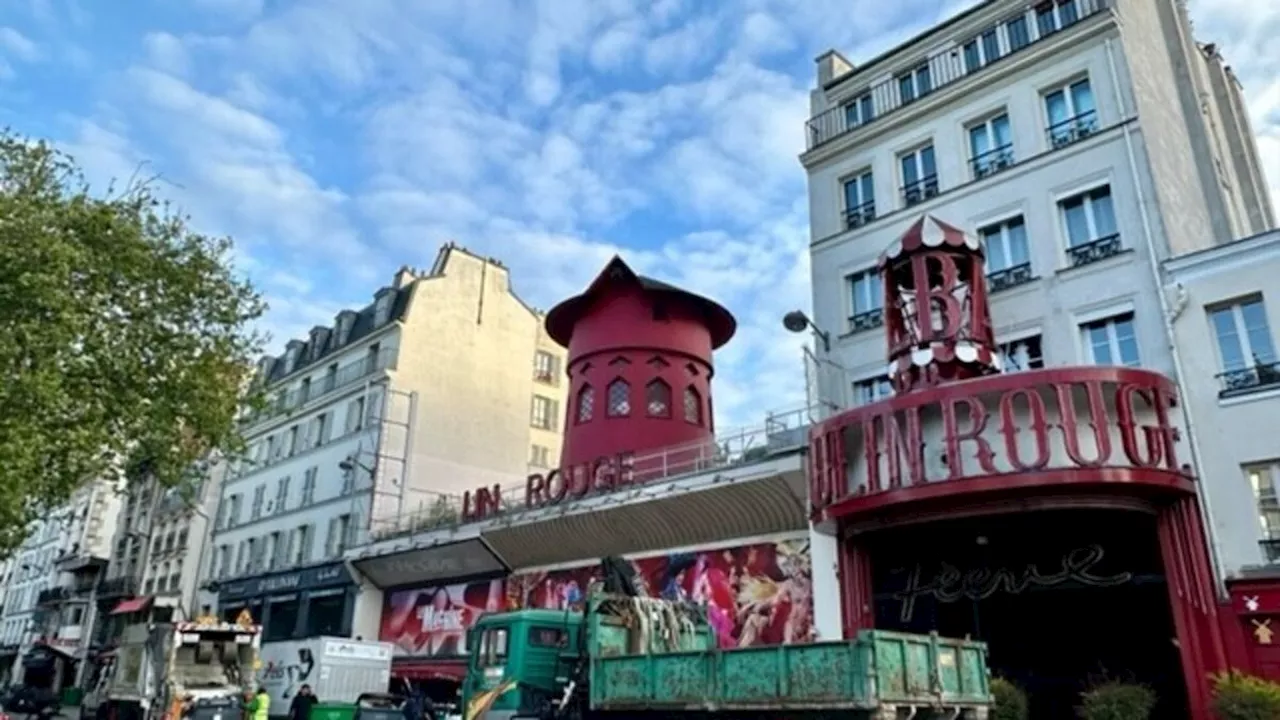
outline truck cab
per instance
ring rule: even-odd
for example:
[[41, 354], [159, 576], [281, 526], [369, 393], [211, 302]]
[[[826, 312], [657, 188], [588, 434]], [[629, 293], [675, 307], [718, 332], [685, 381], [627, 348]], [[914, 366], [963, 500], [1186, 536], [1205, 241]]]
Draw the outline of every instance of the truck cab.
[[468, 667], [462, 690], [462, 715], [468, 720], [525, 717], [538, 717], [543, 709], [559, 700], [577, 663], [583, 624], [583, 613], [538, 609], [528, 609], [482, 616], [468, 632]]

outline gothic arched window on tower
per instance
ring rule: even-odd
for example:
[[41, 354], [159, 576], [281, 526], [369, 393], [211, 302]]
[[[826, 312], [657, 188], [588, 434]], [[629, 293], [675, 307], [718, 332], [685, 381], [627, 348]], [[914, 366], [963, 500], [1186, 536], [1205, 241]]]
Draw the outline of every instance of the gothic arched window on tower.
[[576, 422], [581, 423], [587, 422], [592, 419], [594, 410], [594, 389], [589, 383], [581, 387], [578, 393], [576, 405]]
[[662, 417], [667, 418], [671, 417], [671, 387], [661, 379], [655, 379], [646, 385], [646, 414], [651, 417]]
[[687, 386], [684, 392], [683, 401], [683, 406], [684, 418], [687, 422], [699, 425], [702, 425], [702, 405], [700, 393], [692, 386]]
[[607, 388], [607, 416], [612, 417], [624, 417], [629, 415], [631, 410], [630, 395], [630, 387], [626, 380], [619, 378], [612, 381]]

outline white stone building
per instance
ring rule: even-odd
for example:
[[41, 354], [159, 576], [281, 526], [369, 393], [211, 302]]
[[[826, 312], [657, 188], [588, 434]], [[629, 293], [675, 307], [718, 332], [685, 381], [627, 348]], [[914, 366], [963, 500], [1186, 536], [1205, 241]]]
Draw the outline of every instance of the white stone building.
[[879, 254], [923, 213], [976, 234], [985, 244], [996, 332], [1011, 368], [1097, 363], [1139, 365], [1174, 375], [1159, 266], [1164, 259], [1267, 230], [1275, 223], [1238, 83], [1214, 48], [1194, 41], [1184, 3], [1164, 0], [1061, 0], [1033, 5], [1021, 0], [990, 0], [877, 57], [854, 63], [833, 51], [818, 58], [818, 87], [812, 92], [809, 148], [801, 157], [809, 178], [814, 324], [830, 336], [830, 352], [818, 348], [818, 401], [840, 408], [886, 395], [881, 286], [874, 271]]
[[564, 389], [559, 377], [564, 351], [544, 337], [540, 315], [514, 295], [505, 266], [448, 244], [427, 273], [401, 268], [390, 285], [376, 291], [372, 305], [339, 313], [333, 327], [314, 327], [307, 339], [290, 341], [282, 357], [264, 359], [261, 369], [272, 402], [248, 424], [249, 457], [231, 464], [220, 487], [207, 559], [205, 593], [197, 600], [230, 617], [247, 607], [265, 626], [266, 642], [324, 634], [377, 636], [377, 626], [365, 627], [352, 618], [377, 617], [378, 613], [355, 613], [357, 601], [381, 608], [381, 596], [362, 597], [342, 558], [344, 550], [383, 532], [392, 532], [437, 503], [442, 494], [459, 494], [476, 486], [520, 480], [531, 467], [558, 459]]
[[0, 644], [17, 646], [19, 661], [12, 665], [11, 681], [20, 681], [24, 664], [21, 659], [38, 646], [46, 647], [57, 656], [43, 680], [57, 687], [71, 683], [89, 653], [94, 626], [99, 617], [93, 605], [96, 585], [107, 564], [118, 518], [120, 498], [116, 484], [105, 481], [96, 481], [85, 485], [74, 493], [70, 501], [36, 522], [30, 534], [13, 558], [3, 614], [0, 618]]
[[1280, 414], [1280, 337], [1274, 324], [1280, 316], [1280, 287], [1274, 280], [1280, 273], [1280, 231], [1272, 231], [1171, 259], [1165, 263], [1174, 319], [1174, 328], [1186, 396], [1185, 411], [1191, 422], [1202, 482], [1214, 520], [1213, 529], [1223, 574], [1231, 579], [1280, 561], [1280, 443], [1273, 429]]

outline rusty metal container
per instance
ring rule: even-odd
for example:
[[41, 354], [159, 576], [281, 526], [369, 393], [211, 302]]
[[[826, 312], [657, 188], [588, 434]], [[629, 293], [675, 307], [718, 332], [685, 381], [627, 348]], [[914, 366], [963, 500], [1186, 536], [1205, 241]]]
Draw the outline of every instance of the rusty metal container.
[[[985, 643], [884, 631], [862, 631], [855, 640], [722, 650], [715, 648], [705, 624], [682, 621], [682, 631], [650, 632], [637, 644], [635, 628], [646, 620], [611, 617], [607, 608], [593, 602], [588, 625], [588, 646], [591, 657], [590, 706], [599, 711], [703, 712], [747, 710], [809, 714], [837, 711], [872, 717], [889, 717], [900, 708], [916, 708], [918, 717], [940, 714], [972, 718], [984, 718], [991, 703]], [[652, 621], [660, 611], [655, 610], [647, 620]]]

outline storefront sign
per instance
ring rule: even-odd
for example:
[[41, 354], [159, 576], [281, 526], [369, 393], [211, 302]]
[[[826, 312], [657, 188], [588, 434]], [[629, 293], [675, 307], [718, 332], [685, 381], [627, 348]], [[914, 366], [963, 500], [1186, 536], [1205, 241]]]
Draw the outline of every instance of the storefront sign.
[[429, 585], [463, 578], [505, 573], [508, 569], [483, 540], [471, 539], [451, 543], [356, 559], [352, 563], [358, 571], [380, 588]]
[[900, 618], [904, 623], [912, 621], [917, 600], [922, 597], [931, 597], [939, 602], [949, 603], [961, 600], [981, 601], [1001, 592], [1018, 595], [1032, 588], [1050, 588], [1066, 584], [1073, 584], [1098, 588], [1112, 587], [1130, 582], [1134, 578], [1130, 571], [1104, 575], [1095, 571], [1105, 557], [1104, 547], [1095, 544], [1077, 548], [1066, 553], [1061, 557], [1058, 568], [1051, 572], [1043, 572], [1036, 564], [1028, 564], [1018, 569], [1003, 567], [993, 569], [988, 567], [975, 568], [964, 571], [948, 563], [940, 563], [940, 569], [933, 577], [926, 580], [921, 564], [916, 564], [908, 574], [907, 586], [893, 595], [900, 603]]
[[1162, 376], [1147, 371], [1107, 368], [1075, 368], [1067, 370], [1030, 371], [972, 381], [933, 392], [913, 393], [851, 411], [823, 423], [813, 433], [811, 501], [816, 512], [846, 498], [878, 494], [912, 486], [1069, 469], [1147, 469], [1183, 473], [1175, 449], [1180, 433], [1170, 420], [1175, 400], [1172, 384]]
[[343, 563], [335, 563], [288, 573], [276, 574], [227, 583], [220, 585], [218, 592], [220, 602], [224, 604], [228, 601], [277, 593], [294, 592], [351, 583], [350, 574]]
[[[605, 492], [636, 483], [633, 452], [625, 452], [612, 456], [600, 457], [594, 461], [551, 470], [545, 474], [537, 473], [529, 475], [526, 481], [523, 503], [523, 509], [535, 509], [557, 504], [567, 500], [579, 499], [594, 493]], [[462, 519], [467, 522], [480, 520], [500, 514], [505, 507], [500, 486], [494, 486], [465, 492], [463, 499]]]

